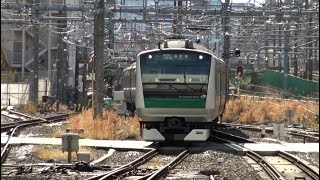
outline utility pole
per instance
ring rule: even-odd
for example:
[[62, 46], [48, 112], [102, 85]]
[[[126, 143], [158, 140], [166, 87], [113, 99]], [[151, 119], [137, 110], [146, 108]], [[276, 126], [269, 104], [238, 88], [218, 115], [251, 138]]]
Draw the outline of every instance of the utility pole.
[[[38, 100], [38, 80], [39, 76], [38, 72], [39, 54], [39, 18], [38, 20], [39, 14], [39, 10], [34, 10], [34, 15], [33, 13], [34, 19], [34, 31], [33, 46], [34, 44], [33, 53], [34, 57], [33, 64], [33, 76], [32, 91], [32, 95], [31, 99], [33, 102], [37, 102]], [[37, 4], [39, 4], [39, 1], [37, 1]]]
[[[298, 45], [298, 33], [300, 33], [299, 22], [299, 16], [298, 14], [296, 21], [297, 24], [295, 26], [295, 34], [296, 38], [293, 40], [295, 40], [294, 47], [297, 47]], [[298, 76], [298, 59], [296, 54], [294, 54], [293, 62], [294, 70], [293, 74], [294, 76]], [[293, 49], [294, 53], [297, 53], [298, 51], [298, 49], [296, 48]], [[299, 11], [300, 13], [300, 8]]]
[[[174, 12], [173, 19], [174, 17], [173, 22], [173, 33], [176, 34], [177, 34], [177, 14], [175, 13]], [[178, 7], [177, 6], [177, 2], [175, 0], [174, 2], [174, 8]]]
[[[88, 66], [87, 68], [88, 64], [88, 62], [87, 64], [88, 58], [87, 47], [85, 47], [82, 56], [83, 65], [82, 78], [83, 85], [82, 86], [82, 106], [86, 108], [88, 103], [87, 100], [88, 100], [87, 97], [87, 80], [86, 75], [88, 74], [87, 72]], [[87, 46], [86, 39], [85, 37], [85, 46]]]
[[289, 73], [289, 58], [288, 54], [289, 48], [289, 32], [287, 29], [284, 33], [285, 37], [284, 46], [284, 90], [287, 90], [287, 76]]
[[182, 20], [182, 17], [181, 19], [182, 15], [182, 11], [181, 13], [182, 9], [182, 5], [183, 7], [182, 1], [178, 1], [178, 5], [177, 10], [178, 14], [177, 12], [177, 24], [178, 32], [176, 32], [180, 35], [182, 32], [182, 26], [181, 28], [182, 22], [181, 24]]
[[[282, 20], [282, 15], [281, 10], [282, 4], [282, 0], [279, 0], [278, 2], [278, 6], [279, 10], [278, 11], [277, 22], [279, 23], [278, 32], [278, 44], [279, 42], [278, 46], [280, 47], [282, 46], [282, 42], [281, 40], [282, 36], [281, 35], [282, 29], [281, 25], [282, 26], [281, 22]], [[281, 63], [281, 55], [280, 56], [279, 54], [279, 59], [278, 64], [279, 72], [283, 71], [282, 70]], [[281, 53], [281, 49], [279, 47], [280, 55]]]
[[[76, 50], [75, 67], [75, 78], [74, 93], [75, 91], [74, 96], [74, 103], [77, 105], [75, 106], [78, 107], [79, 101], [79, 61], [80, 57], [84, 56], [82, 51], [83, 47], [77, 47], [76, 45]], [[76, 107], [76, 111], [78, 111], [78, 110]]]
[[[66, 102], [67, 92], [66, 87], [68, 74], [67, 70], [68, 68], [67, 55], [66, 54], [67, 47], [66, 47], [64, 42], [63, 41], [63, 34], [60, 34], [58, 37], [58, 58], [56, 63], [57, 73], [57, 92], [56, 96], [58, 101], [57, 104], [57, 110], [59, 110], [59, 106], [61, 102], [64, 103], [68, 103]], [[62, 29], [65, 28], [66, 24], [66, 21], [64, 20], [58, 20], [58, 23], [59, 31], [62, 32]], [[62, 11], [59, 11], [59, 16], [62, 17], [66, 17], [66, 12]], [[64, 3], [65, 5], [65, 0]]]
[[[52, 32], [48, 31], [48, 56], [47, 55], [48, 59], [48, 77], [51, 82], [52, 82], [52, 64], [51, 49], [51, 40], [52, 38], [51, 33]], [[48, 13], [49, 17], [51, 17], [51, 13], [52, 14], [50, 10]], [[49, 0], [49, 4], [52, 4], [52, 0]], [[53, 23], [51, 22], [53, 21], [49, 20], [49, 24]]]
[[[308, 79], [311, 80], [312, 80], [313, 70], [313, 53], [312, 46], [313, 48], [313, 43], [311, 42], [313, 39], [309, 37], [307, 42], [309, 43], [309, 46], [310, 48], [308, 52], [308, 60], [307, 58], [308, 69], [305, 70], [308, 71]], [[312, 15], [309, 20], [309, 26], [308, 24], [309, 28], [308, 26], [307, 31], [308, 36], [311, 36], [312, 34], [312, 32], [311, 32], [313, 28], [312, 25], [313, 27], [312, 19], [313, 21]]]
[[107, 14], [107, 16], [109, 19], [108, 27], [109, 31], [108, 30], [109, 34], [109, 39], [108, 48], [110, 49], [114, 49], [115, 38], [114, 38], [115, 36], [114, 31], [115, 21], [113, 19], [114, 17], [112, 12], [110, 11], [108, 11]]
[[227, 82], [226, 92], [227, 96], [227, 100], [229, 100], [229, 66], [230, 48], [230, 29], [229, 25], [230, 18], [228, 15], [228, 9], [230, 2], [230, 0], [225, 0], [225, 3], [222, 4], [222, 25], [224, 36], [223, 53], [223, 60], [224, 60], [226, 64]]
[[100, 0], [97, 4], [97, 5], [94, 17], [94, 63], [94, 74], [95, 72], [94, 78], [95, 76], [94, 83], [93, 99], [94, 107], [93, 118], [95, 118], [98, 116], [102, 116], [103, 112], [103, 93], [105, 88], [104, 85], [104, 69], [103, 65], [104, 57], [104, 36], [105, 38], [104, 30], [105, 24], [104, 19], [105, 5], [104, 0]]

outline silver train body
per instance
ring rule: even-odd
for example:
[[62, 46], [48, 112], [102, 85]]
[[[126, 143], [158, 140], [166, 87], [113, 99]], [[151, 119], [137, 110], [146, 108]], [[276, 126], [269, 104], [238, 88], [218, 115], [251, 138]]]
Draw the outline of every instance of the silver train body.
[[130, 67], [125, 69], [123, 81], [123, 88], [128, 111], [136, 112], [139, 118], [141, 135], [144, 140], [151, 141], [204, 141], [208, 139], [210, 135], [210, 130], [222, 115], [225, 109], [226, 99], [227, 77], [226, 66], [225, 62], [218, 58], [207, 49], [198, 44], [194, 44], [188, 40], [184, 41], [168, 41], [163, 44], [159, 44], [158, 49], [144, 51], [138, 54], [136, 62]]

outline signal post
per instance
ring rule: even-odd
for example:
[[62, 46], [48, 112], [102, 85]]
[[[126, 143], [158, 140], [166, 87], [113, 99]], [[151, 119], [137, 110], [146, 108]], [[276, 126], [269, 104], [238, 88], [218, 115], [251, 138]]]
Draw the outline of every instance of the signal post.
[[240, 81], [242, 77], [243, 73], [243, 68], [241, 64], [237, 67], [236, 75], [237, 81], [237, 93], [238, 97], [240, 94], [240, 91], [239, 93], [240, 89]]

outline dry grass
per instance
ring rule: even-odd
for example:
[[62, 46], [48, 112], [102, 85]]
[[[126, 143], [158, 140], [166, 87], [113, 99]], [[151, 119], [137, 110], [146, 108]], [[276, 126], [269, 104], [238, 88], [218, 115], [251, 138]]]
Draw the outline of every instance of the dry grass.
[[[65, 112], [69, 111], [69, 110], [68, 106], [62, 103], [60, 103], [59, 106], [59, 111], [61, 112]], [[56, 102], [51, 106], [51, 110], [56, 111], [57, 111], [57, 102]]]
[[[75, 129], [84, 129], [84, 134], [80, 134], [80, 137], [84, 138], [97, 139], [140, 139], [139, 127], [139, 122], [137, 117], [131, 118], [131, 117], [127, 120], [123, 117], [118, 116], [115, 111], [109, 110], [104, 111], [103, 116], [95, 119], [92, 118], [92, 110], [90, 109], [80, 113], [69, 118], [69, 121], [66, 128]], [[57, 137], [61, 135], [66, 130], [61, 130], [53, 135]]]
[[[36, 153], [36, 157], [37, 157], [41, 160], [46, 161], [52, 159], [56, 161], [67, 161], [67, 159], [68, 153], [66, 152], [62, 153], [62, 151], [61, 146], [49, 145], [42, 145], [40, 146], [34, 146], [33, 151], [34, 152]], [[81, 147], [80, 145], [79, 150], [79, 152], [88, 152], [91, 154], [95, 151], [90, 148], [86, 147]], [[74, 151], [72, 154], [72, 160], [76, 160], [77, 159], [76, 154]]]
[[[319, 124], [315, 119], [316, 115], [319, 111], [318, 104], [298, 101], [280, 101], [274, 98], [265, 99], [240, 98], [238, 99], [229, 101], [226, 106], [226, 111], [223, 117], [223, 122], [232, 122], [244, 124], [251, 124], [278, 123], [286, 121], [290, 124], [297, 123], [302, 124], [306, 127], [314, 129], [319, 129]], [[54, 137], [60, 137], [66, 130], [66, 128], [73, 129], [84, 129], [84, 133], [79, 135], [81, 138], [100, 139], [105, 139], [112, 140], [117, 139], [121, 140], [126, 139], [141, 139], [140, 134], [139, 122], [137, 117], [131, 117], [127, 120], [123, 117], [119, 116], [112, 110], [105, 110], [102, 117], [99, 117], [93, 120], [92, 115], [92, 110], [90, 109], [84, 111], [69, 118], [68, 124], [58, 131], [54, 133]], [[286, 111], [292, 110], [293, 115], [290, 119], [286, 117]]]
[[[25, 104], [21, 104], [17, 106], [16, 105], [16, 110], [23, 113], [36, 114], [38, 111], [41, 105], [38, 103], [30, 101], [29, 101]], [[63, 104], [60, 103], [59, 107], [59, 111], [62, 112], [68, 112], [70, 111], [67, 105]], [[54, 103], [49, 110], [53, 111], [57, 111], [57, 108], [56, 103]]]
[[[315, 115], [319, 112], [319, 108], [318, 104], [308, 102], [294, 101], [280, 101], [273, 98], [263, 100], [261, 99], [251, 99], [242, 97], [238, 99], [229, 101], [226, 106], [226, 112], [224, 113], [223, 120], [225, 122], [233, 122], [245, 124], [249, 124], [253, 123], [262, 124], [267, 123], [282, 122], [286, 120], [291, 124], [293, 123], [297, 123], [305, 125], [307, 127], [317, 129], [319, 128], [319, 124], [315, 120]], [[286, 111], [290, 110], [293, 112], [293, 116], [289, 119], [286, 115]]]
[[38, 104], [34, 102], [30, 101], [28, 101], [27, 104], [17, 106], [16, 108], [18, 109], [16, 110], [23, 113], [36, 114], [38, 110]]

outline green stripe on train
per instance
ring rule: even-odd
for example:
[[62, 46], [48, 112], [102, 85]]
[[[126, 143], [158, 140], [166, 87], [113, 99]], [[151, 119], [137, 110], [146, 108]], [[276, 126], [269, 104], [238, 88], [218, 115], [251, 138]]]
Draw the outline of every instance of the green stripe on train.
[[205, 98], [201, 99], [183, 98], [185, 99], [173, 98], [145, 98], [144, 100], [145, 104], [145, 108], [203, 108], [203, 109], [205, 108], [206, 100]]

